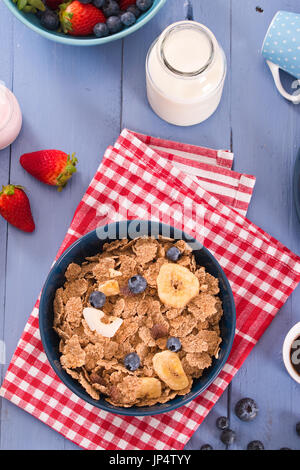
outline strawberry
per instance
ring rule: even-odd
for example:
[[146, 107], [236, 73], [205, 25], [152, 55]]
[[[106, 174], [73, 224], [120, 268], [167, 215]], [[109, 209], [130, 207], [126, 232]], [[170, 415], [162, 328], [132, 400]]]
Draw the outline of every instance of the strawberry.
[[21, 186], [10, 184], [2, 187], [2, 191], [0, 193], [0, 213], [4, 218], [8, 222], [19, 229], [28, 232], [32, 232], [35, 230], [35, 226], [31, 211], [29, 199]]
[[43, 150], [24, 154], [20, 158], [20, 162], [23, 168], [29, 173], [43, 183], [50, 185], [57, 186], [60, 192], [66, 185], [68, 181], [76, 171], [76, 164], [78, 160], [74, 156], [74, 154], [70, 155], [58, 150]]
[[61, 4], [65, 1], [63, 0], [45, 0], [47, 7], [51, 9], [52, 10], [56, 10], [58, 9], [60, 4]]
[[120, 6], [121, 10], [127, 10], [128, 7], [132, 5], [135, 5], [136, 4], [136, 0], [121, 0], [120, 2]]
[[77, 0], [74, 0], [64, 4], [60, 5], [60, 20], [63, 32], [66, 34], [77, 36], [87, 36], [93, 33], [93, 29], [96, 24], [101, 23], [105, 23], [106, 19], [102, 11], [97, 8], [91, 4], [85, 4], [81, 3]]

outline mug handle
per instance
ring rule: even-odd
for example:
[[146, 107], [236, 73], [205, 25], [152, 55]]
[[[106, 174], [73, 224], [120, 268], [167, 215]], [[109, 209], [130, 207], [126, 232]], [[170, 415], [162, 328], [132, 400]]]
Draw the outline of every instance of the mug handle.
[[279, 71], [279, 67], [278, 65], [271, 62], [271, 61], [268, 60], [266, 61], [270, 69], [276, 86], [280, 94], [285, 98], [295, 104], [299, 104], [300, 102], [300, 94], [296, 95], [292, 95], [286, 92], [281, 83]]

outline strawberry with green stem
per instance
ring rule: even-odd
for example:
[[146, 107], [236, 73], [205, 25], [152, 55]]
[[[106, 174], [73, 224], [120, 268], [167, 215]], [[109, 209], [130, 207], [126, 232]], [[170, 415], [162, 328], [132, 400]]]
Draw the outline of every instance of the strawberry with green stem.
[[44, 150], [23, 154], [20, 158], [20, 162], [23, 168], [29, 173], [40, 181], [46, 184], [56, 186], [60, 192], [67, 184], [69, 180], [76, 171], [76, 165], [78, 161], [74, 154], [70, 155], [64, 152], [57, 150]]
[[101, 10], [97, 8], [92, 4], [84, 4], [78, 1], [79, 0], [74, 0], [60, 5], [60, 20], [62, 29], [65, 34], [69, 34], [75, 36], [87, 36], [92, 34], [94, 26], [99, 23], [105, 23], [106, 19], [104, 15]]
[[30, 233], [35, 230], [35, 226], [31, 211], [30, 203], [28, 198], [24, 191], [23, 187], [18, 185], [8, 184], [10, 185], [4, 186], [0, 192], [0, 215], [8, 222], [12, 225], [21, 230]]

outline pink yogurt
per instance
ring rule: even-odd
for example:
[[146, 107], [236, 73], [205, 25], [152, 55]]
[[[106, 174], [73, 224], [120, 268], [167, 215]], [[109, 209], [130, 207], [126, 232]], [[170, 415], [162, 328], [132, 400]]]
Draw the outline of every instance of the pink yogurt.
[[0, 83], [0, 150], [1, 150], [10, 145], [17, 137], [21, 129], [22, 123], [22, 116], [19, 104], [16, 98], [13, 93]]

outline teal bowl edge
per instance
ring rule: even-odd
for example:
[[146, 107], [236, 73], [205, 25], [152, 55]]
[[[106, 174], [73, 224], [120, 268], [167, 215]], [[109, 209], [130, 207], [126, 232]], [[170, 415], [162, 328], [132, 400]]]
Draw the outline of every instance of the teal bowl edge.
[[48, 31], [40, 26], [34, 24], [29, 18], [32, 18], [31, 14], [25, 14], [18, 10], [17, 6], [10, 0], [3, 0], [4, 3], [18, 20], [28, 27], [42, 36], [52, 41], [63, 44], [78, 46], [92, 46], [101, 45], [124, 38], [138, 30], [151, 20], [165, 4], [167, 0], [155, 0], [155, 2], [151, 9], [143, 14], [133, 26], [127, 28], [116, 34], [103, 38], [75, 38], [62, 34]]

